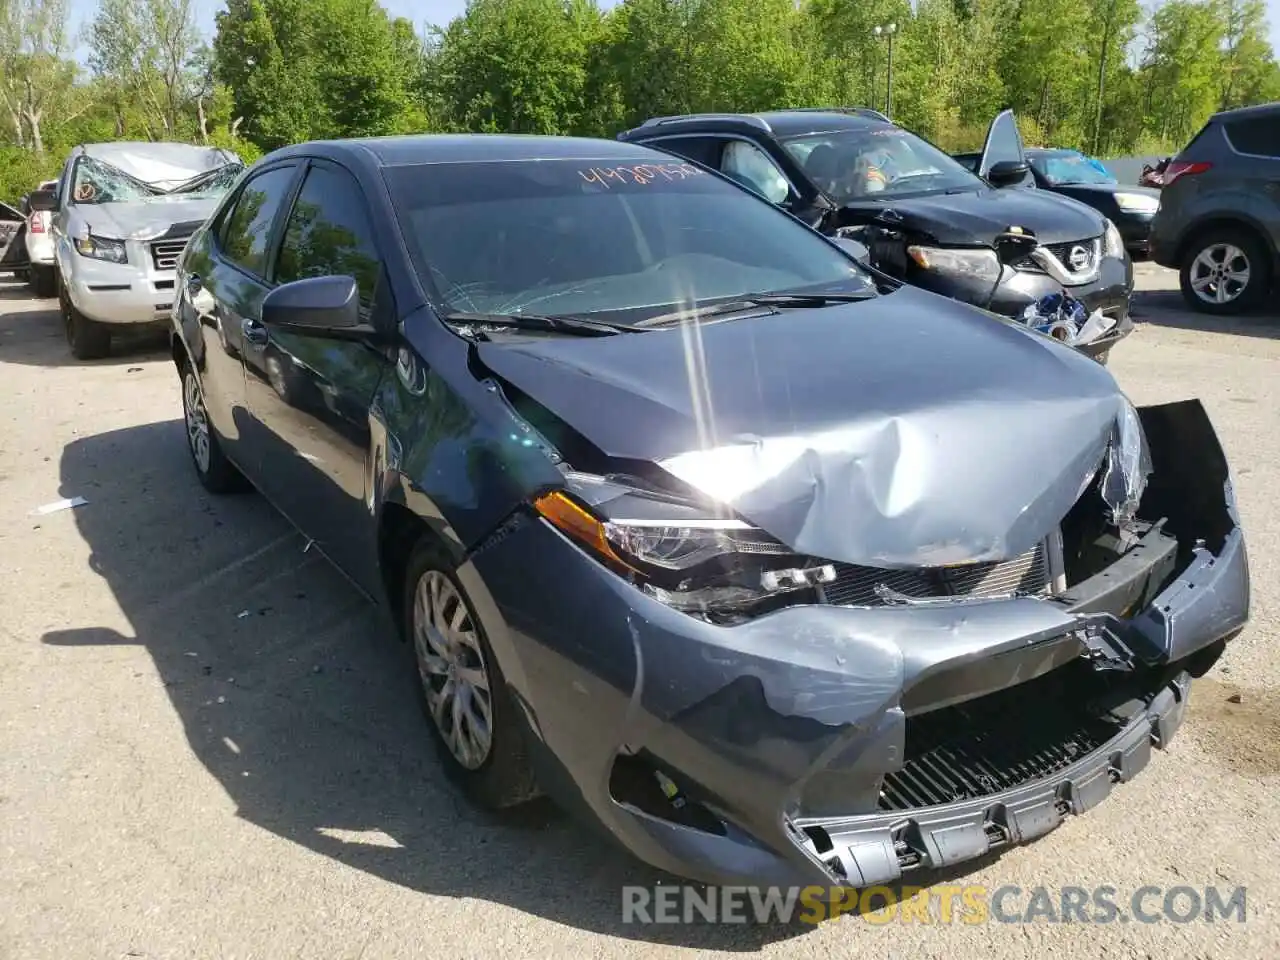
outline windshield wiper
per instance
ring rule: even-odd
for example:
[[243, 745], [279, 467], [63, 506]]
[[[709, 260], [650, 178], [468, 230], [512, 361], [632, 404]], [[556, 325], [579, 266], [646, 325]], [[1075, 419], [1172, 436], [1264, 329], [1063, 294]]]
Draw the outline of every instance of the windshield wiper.
[[452, 323], [486, 326], [498, 326], [582, 336], [606, 336], [622, 333], [636, 332], [633, 327], [599, 321], [593, 321], [564, 316], [512, 313], [485, 313], [457, 312], [444, 315], [443, 319]]
[[671, 312], [644, 319], [634, 324], [634, 328], [649, 328], [686, 320], [700, 319], [741, 312], [760, 307], [815, 307], [829, 304], [858, 302], [875, 298], [878, 294], [873, 291], [835, 293], [773, 293], [749, 294], [726, 301]]

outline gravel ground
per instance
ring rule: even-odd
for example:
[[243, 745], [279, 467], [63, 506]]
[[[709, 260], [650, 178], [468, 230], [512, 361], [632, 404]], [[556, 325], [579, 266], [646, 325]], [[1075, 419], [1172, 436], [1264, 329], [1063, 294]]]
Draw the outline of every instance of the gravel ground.
[[[1113, 354], [1112, 369], [1138, 403], [1200, 396], [1231, 456], [1250, 544], [1255, 589], [1252, 624], [1209, 676], [1195, 685], [1190, 718], [1170, 750], [1091, 813], [947, 881], [986, 885], [1116, 887], [1120, 904], [1142, 886], [1247, 887], [1248, 922], [885, 924], [851, 916], [819, 926], [639, 925], [621, 922], [620, 886], [656, 883], [655, 874], [541, 806], [516, 821], [496, 822], [464, 806], [443, 781], [415, 706], [407, 663], [371, 609], [256, 496], [211, 500], [195, 483], [183, 444], [178, 384], [167, 357], [146, 344], [91, 365], [70, 360], [50, 301], [32, 301], [17, 284], [0, 285], [0, 691], [0, 958], [88, 958], [590, 956], [760, 952], [774, 957], [1024, 957], [1092, 951], [1101, 957], [1276, 957], [1280, 819], [1274, 792], [1280, 767], [1280, 674], [1276, 666], [1280, 439], [1274, 427], [1280, 384], [1280, 323], [1259, 318], [1213, 326], [1183, 311], [1167, 271], [1140, 267], [1139, 330]], [[42, 504], [79, 495], [88, 505], [42, 517], [29, 514]]]

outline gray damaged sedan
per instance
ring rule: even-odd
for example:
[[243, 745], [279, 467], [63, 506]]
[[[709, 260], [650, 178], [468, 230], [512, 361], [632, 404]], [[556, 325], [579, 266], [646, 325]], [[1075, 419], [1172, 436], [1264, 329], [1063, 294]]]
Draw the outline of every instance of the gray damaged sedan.
[[1250, 573], [1226, 458], [1197, 400], [1135, 409], [1105, 367], [1030, 328], [870, 272], [840, 247], [719, 174], [637, 145], [586, 140], [505, 137], [419, 137], [294, 145], [259, 161], [192, 238], [181, 261], [172, 337], [193, 463], [204, 486], [221, 493], [251, 481], [366, 593], [392, 608], [412, 649], [425, 712], [447, 769], [477, 801], [505, 808], [545, 791], [653, 865], [708, 882], [869, 886], [1032, 839], [1098, 803], [1169, 743], [1184, 716], [1192, 686], [1248, 621]]

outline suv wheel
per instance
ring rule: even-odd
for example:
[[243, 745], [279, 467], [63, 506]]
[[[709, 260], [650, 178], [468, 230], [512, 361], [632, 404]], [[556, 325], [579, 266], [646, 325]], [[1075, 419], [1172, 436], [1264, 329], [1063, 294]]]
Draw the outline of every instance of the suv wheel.
[[1270, 284], [1270, 264], [1261, 245], [1249, 232], [1234, 228], [1224, 228], [1207, 232], [1190, 244], [1183, 258], [1180, 274], [1180, 284], [1184, 298], [1193, 308], [1206, 313], [1218, 315], [1238, 314], [1250, 309], [1262, 299]]
[[65, 289], [65, 285], [59, 284], [59, 305], [67, 341], [74, 357], [81, 360], [91, 360], [106, 357], [110, 351], [111, 334], [109, 328], [104, 325], [96, 323], [83, 316], [73, 305]]

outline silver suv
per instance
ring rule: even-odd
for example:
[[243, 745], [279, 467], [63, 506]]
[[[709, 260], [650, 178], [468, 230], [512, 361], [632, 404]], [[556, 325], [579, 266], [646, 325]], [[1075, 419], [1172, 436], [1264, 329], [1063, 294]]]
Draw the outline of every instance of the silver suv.
[[174, 298], [175, 266], [191, 234], [202, 224], [244, 167], [238, 155], [224, 149], [178, 143], [119, 142], [78, 146], [71, 151], [56, 190], [32, 192], [29, 199], [33, 210], [52, 210], [56, 287], [69, 347], [78, 359], [104, 357], [110, 350], [112, 331], [124, 325], [166, 327]]
[[1263, 303], [1280, 273], [1280, 102], [1216, 113], [1180, 154], [1170, 162], [1165, 173], [1159, 208], [1152, 224], [1152, 256], [1158, 264], [1179, 269], [1182, 294], [1191, 307], [1210, 314], [1237, 314]]

